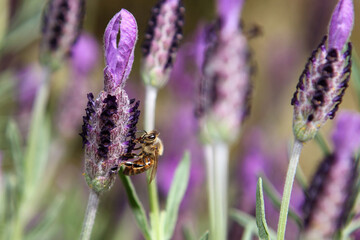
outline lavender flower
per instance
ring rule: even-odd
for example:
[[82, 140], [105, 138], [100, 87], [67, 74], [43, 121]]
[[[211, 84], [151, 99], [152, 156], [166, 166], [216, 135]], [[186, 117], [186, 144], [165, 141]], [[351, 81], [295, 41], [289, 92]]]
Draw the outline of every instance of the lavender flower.
[[[208, 48], [204, 62], [203, 69], [203, 77], [200, 84], [200, 97], [196, 112], [200, 119], [200, 123], [202, 127], [202, 135], [204, 139], [210, 139], [214, 138], [228, 142], [234, 140], [239, 133], [241, 124], [249, 109], [248, 100], [250, 89], [250, 69], [248, 65], [248, 60], [249, 52], [247, 48], [246, 38], [238, 29], [237, 24], [231, 23], [227, 23], [233, 19], [238, 18], [238, 11], [232, 11], [228, 14], [221, 10], [220, 25], [209, 29], [206, 39], [210, 39], [208, 44]], [[236, 14], [236, 17], [229, 14]], [[236, 5], [241, 7], [241, 4]]]
[[59, 67], [64, 58], [68, 57], [72, 46], [75, 42], [80, 32], [85, 12], [85, 0], [50, 0], [48, 3], [44, 13], [42, 31], [43, 37], [41, 43], [41, 52], [40, 59], [43, 65], [49, 66], [50, 68], [55, 69]]
[[340, 0], [333, 14], [329, 30], [329, 38], [328, 47], [325, 46], [326, 36], [316, 50], [312, 54], [302, 74], [291, 102], [294, 107], [294, 113], [293, 130], [296, 138], [303, 143], [313, 138], [320, 127], [325, 123], [328, 118], [333, 119], [347, 87], [351, 72], [351, 44], [347, 43], [347, 50], [342, 54], [342, 50], [351, 33], [353, 22], [353, 6], [351, 0]]
[[167, 83], [171, 69], [180, 41], [182, 38], [182, 27], [184, 23], [184, 14], [185, 10], [180, 0], [160, 0], [152, 10], [152, 15], [148, 24], [148, 28], [143, 45], [143, 53], [144, 57], [142, 69], [142, 74], [145, 84], [158, 88], [162, 87]]
[[305, 239], [329, 239], [334, 237], [336, 233], [346, 224], [354, 204], [354, 200], [357, 192], [356, 188], [359, 174], [357, 164], [354, 158], [355, 154], [360, 146], [360, 116], [358, 113], [344, 112], [339, 115], [335, 130], [333, 134], [333, 139], [335, 151], [332, 155], [326, 157], [320, 165], [307, 192], [306, 200], [303, 206], [304, 216], [304, 223], [305, 229], [303, 235]]
[[[85, 148], [85, 177], [88, 184], [96, 193], [100, 193], [110, 188], [115, 179], [122, 155], [134, 147], [131, 143], [131, 139], [135, 138], [136, 126], [140, 112], [138, 109], [139, 102], [134, 99], [129, 100], [128, 96], [123, 88], [132, 66], [134, 55], [134, 49], [137, 38], [137, 27], [136, 20], [128, 10], [123, 9], [113, 17], [107, 26], [104, 36], [105, 54], [106, 66], [104, 70], [104, 90], [100, 92], [99, 96], [95, 99], [92, 93], [88, 93], [88, 104], [86, 110], [86, 116], [84, 116], [83, 132], [81, 134]], [[119, 34], [120, 38], [119, 42], [116, 41]]]

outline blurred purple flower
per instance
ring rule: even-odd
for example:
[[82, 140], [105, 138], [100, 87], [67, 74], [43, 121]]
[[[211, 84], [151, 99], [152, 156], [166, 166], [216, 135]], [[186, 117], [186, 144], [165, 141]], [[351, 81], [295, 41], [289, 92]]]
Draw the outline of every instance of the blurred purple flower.
[[334, 132], [332, 137], [336, 154], [337, 154], [338, 158], [351, 158], [354, 154], [360, 147], [360, 116], [358, 113], [347, 111], [342, 111], [338, 116]]
[[99, 45], [94, 37], [89, 34], [85, 33], [82, 33], [79, 38], [75, 44], [72, 49], [72, 54], [71, 58], [72, 66], [73, 71], [82, 75], [87, 75], [96, 65], [99, 61]]
[[247, 212], [251, 214], [254, 210], [256, 206], [256, 190], [259, 174], [266, 174], [267, 167], [267, 163], [269, 160], [269, 155], [265, 156], [262, 145], [263, 138], [262, 134], [259, 129], [253, 129], [247, 136], [246, 141], [244, 144], [244, 149], [246, 149], [242, 162], [240, 170], [241, 182], [243, 193], [241, 204], [241, 208]]
[[350, 36], [353, 27], [354, 21], [354, 8], [352, 0], [339, 0], [339, 1], [335, 8], [330, 22], [329, 29], [329, 36], [328, 49], [334, 48], [341, 52], [343, 48], [347, 41]]
[[[185, 150], [190, 150], [191, 159], [195, 160], [191, 162], [192, 166], [191, 167], [190, 178], [187, 190], [187, 195], [195, 189], [202, 183], [204, 175], [202, 163], [203, 154], [195, 134], [197, 126], [197, 122], [193, 114], [192, 103], [190, 100], [178, 106], [171, 119], [167, 119], [169, 124], [162, 129], [162, 138], [166, 145], [166, 150], [162, 158], [167, 160], [159, 164], [158, 179], [159, 190], [162, 191], [166, 194], [169, 190], [174, 172], [183, 155]], [[176, 135], [166, 134], [167, 133], [172, 133], [175, 125], [177, 130], [178, 130]], [[186, 195], [184, 199], [186, 202]]]
[[18, 91], [17, 93], [18, 95], [17, 100], [18, 98], [19, 107], [22, 109], [27, 108], [30, 110], [32, 107], [33, 102], [35, 98], [39, 85], [43, 79], [44, 73], [42, 67], [36, 64], [31, 64], [22, 69], [19, 70], [16, 75], [18, 88], [17, 86]]
[[360, 146], [360, 114], [348, 112], [340, 112], [333, 135], [334, 147], [334, 153], [326, 157], [318, 168], [318, 169], [307, 192], [306, 200], [303, 207], [304, 213], [304, 223], [305, 227], [303, 235], [311, 239], [329, 239], [334, 237], [337, 231], [341, 230], [346, 223], [352, 210], [357, 192], [358, 169], [357, 162], [354, 157]]
[[[132, 67], [134, 49], [137, 38], [137, 26], [136, 21], [132, 14], [123, 8], [122, 10], [113, 17], [107, 26], [104, 36], [105, 54], [106, 66], [104, 72], [104, 90], [100, 92], [99, 96], [95, 99], [92, 93], [88, 93], [88, 104], [86, 110], [86, 116], [82, 117], [84, 121], [82, 135], [85, 149], [85, 178], [90, 188], [99, 194], [106, 190], [110, 189], [115, 180], [121, 161], [121, 156], [128, 152], [131, 152], [135, 144], [131, 141], [135, 139], [136, 126], [140, 112], [138, 109], [139, 101], [135, 103], [135, 99], [129, 100], [128, 96], [123, 88]], [[118, 34], [121, 38], [117, 43]]]
[[205, 58], [206, 43], [205, 36], [206, 38], [205, 29], [202, 24], [196, 31], [191, 41], [184, 43], [180, 48], [177, 54], [173, 69], [172, 68], [170, 79], [171, 79], [170, 84], [175, 94], [177, 94], [182, 98], [186, 97], [194, 100], [195, 96], [196, 83], [195, 79], [200, 79], [202, 74], [201, 70], [203, 65], [204, 58]]
[[85, 13], [85, 0], [50, 0], [45, 8], [43, 16], [42, 29], [42, 38], [40, 52], [40, 59], [42, 64], [49, 67], [54, 70], [59, 67], [62, 61], [70, 55], [71, 48], [76, 41], [82, 27], [83, 20]]

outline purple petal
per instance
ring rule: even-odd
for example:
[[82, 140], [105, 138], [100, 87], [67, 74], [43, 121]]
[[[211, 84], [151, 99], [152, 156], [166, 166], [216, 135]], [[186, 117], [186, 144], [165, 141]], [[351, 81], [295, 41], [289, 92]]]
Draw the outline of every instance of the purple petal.
[[338, 115], [336, 126], [332, 136], [336, 153], [342, 157], [349, 157], [351, 158], [353, 154], [357, 151], [360, 146], [360, 114], [358, 113], [347, 111], [343, 111]]
[[217, 3], [218, 13], [222, 21], [222, 31], [226, 33], [230, 33], [237, 30], [239, 21], [240, 13], [241, 10], [244, 2], [244, 0], [218, 0]]
[[[125, 82], [131, 70], [134, 59], [134, 54], [135, 44], [137, 40], [137, 24], [135, 19], [131, 13], [124, 9], [119, 12], [111, 19], [106, 28], [104, 36], [105, 54], [105, 58], [108, 72], [109, 70], [114, 78], [115, 84], [116, 86]], [[119, 35], [119, 41], [116, 40]]]
[[333, 13], [331, 21], [329, 27], [329, 32], [328, 49], [334, 48], [341, 51], [349, 38], [353, 27], [354, 19], [354, 9], [352, 0], [340, 0], [336, 6]]

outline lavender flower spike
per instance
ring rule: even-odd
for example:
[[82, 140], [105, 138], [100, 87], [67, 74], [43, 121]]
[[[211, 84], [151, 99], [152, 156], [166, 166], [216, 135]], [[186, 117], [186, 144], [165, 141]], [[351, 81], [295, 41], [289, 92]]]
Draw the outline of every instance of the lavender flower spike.
[[334, 11], [332, 17], [329, 27], [329, 38], [328, 47], [329, 49], [334, 48], [341, 51], [346, 43], [351, 33], [353, 27], [354, 19], [354, 9], [352, 0], [340, 0], [336, 6]]
[[[137, 36], [137, 25], [133, 15], [124, 9], [115, 15], [106, 28], [104, 39], [105, 39], [106, 65], [104, 72], [104, 90], [100, 92], [99, 96], [95, 99], [92, 93], [88, 93], [88, 104], [84, 118], [83, 130], [81, 134], [85, 149], [85, 178], [89, 186], [98, 194], [110, 188], [114, 181], [121, 161], [121, 156], [128, 152], [134, 147], [131, 141], [135, 138], [136, 126], [140, 112], [138, 109], [139, 101], [135, 102], [135, 99], [129, 100], [128, 95], [123, 88], [132, 66], [134, 49]], [[120, 32], [120, 40], [117, 45], [116, 37]]]
[[333, 138], [335, 150], [333, 154], [326, 157], [320, 165], [306, 194], [306, 200], [303, 206], [304, 216], [304, 230], [302, 234], [303, 239], [345, 239], [347, 236], [338, 236], [337, 234], [348, 222], [358, 192], [357, 188], [359, 179], [358, 161], [354, 158], [360, 146], [360, 113], [344, 112], [339, 115], [335, 130], [333, 134]]
[[248, 59], [249, 53], [246, 39], [242, 33], [236, 29], [224, 32], [221, 25], [219, 30], [214, 28], [209, 30], [206, 39], [211, 39], [206, 55], [203, 68], [203, 77], [200, 82], [200, 93], [196, 111], [197, 117], [199, 117], [201, 127], [201, 134], [204, 141], [217, 139], [226, 142], [231, 142], [235, 140], [239, 134], [242, 121], [249, 111], [249, 96], [251, 91], [250, 76], [250, 67], [248, 63]]
[[158, 88], [160, 88], [167, 83], [177, 51], [180, 41], [182, 38], [182, 29], [184, 22], [184, 15], [185, 9], [182, 5], [181, 0], [159, 0], [159, 1], [152, 10], [152, 15], [150, 20], [149, 20], [147, 33], [146, 33], [142, 51], [144, 56], [142, 67], [142, 77], [145, 84]]
[[85, 0], [50, 0], [47, 5], [44, 13], [42, 29], [42, 39], [40, 49], [40, 60], [43, 65], [49, 66], [53, 70], [59, 67], [62, 61], [70, 55], [71, 47], [76, 41], [81, 29], [85, 11]]
[[[353, 16], [344, 14], [343, 11], [350, 11], [344, 7], [339, 7], [340, 11], [335, 11], [333, 17], [329, 33], [329, 47], [325, 46], [326, 38], [325, 36], [322, 42], [312, 54], [307, 63], [298, 83], [293, 97], [291, 103], [294, 107], [293, 128], [294, 134], [297, 140], [301, 142], [305, 142], [313, 138], [321, 126], [325, 123], [328, 118], [333, 119], [347, 87], [351, 72], [351, 43], [348, 43], [346, 51], [342, 53], [343, 46], [338, 44], [344, 44], [343, 40], [349, 37], [349, 31], [335, 31], [332, 29], [341, 29], [343, 23], [333, 20], [341, 18], [338, 16], [349, 16], [349, 19], [342, 19], [347, 23], [353, 20]], [[339, 3], [345, 4], [346, 1], [340, 1]]]

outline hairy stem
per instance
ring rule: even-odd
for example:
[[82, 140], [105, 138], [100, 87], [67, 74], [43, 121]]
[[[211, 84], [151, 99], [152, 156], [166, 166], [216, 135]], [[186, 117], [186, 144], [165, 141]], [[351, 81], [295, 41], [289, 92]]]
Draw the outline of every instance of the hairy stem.
[[99, 202], [99, 195], [92, 190], [90, 190], [90, 193], [88, 203], [84, 220], [81, 234], [80, 239], [83, 240], [89, 240], [90, 238], [93, 227], [95, 220], [97, 210]]
[[[151, 225], [153, 229], [153, 233], [155, 234], [155, 239], [158, 239], [158, 236], [160, 236], [160, 214], [159, 207], [158, 192], [157, 187], [156, 178], [148, 185], [149, 201], [150, 213], [152, 216], [151, 221]], [[146, 131], [152, 131], [155, 127], [155, 113], [157, 93], [157, 89], [151, 86], [147, 85], [145, 95], [145, 112], [144, 127]], [[148, 172], [148, 179], [150, 176], [150, 172]]]
[[290, 159], [286, 177], [281, 205], [280, 214], [277, 233], [277, 240], [283, 240], [285, 236], [285, 233], [288, 213], [290, 200], [293, 184], [300, 155], [303, 144], [299, 141], [295, 139]]

